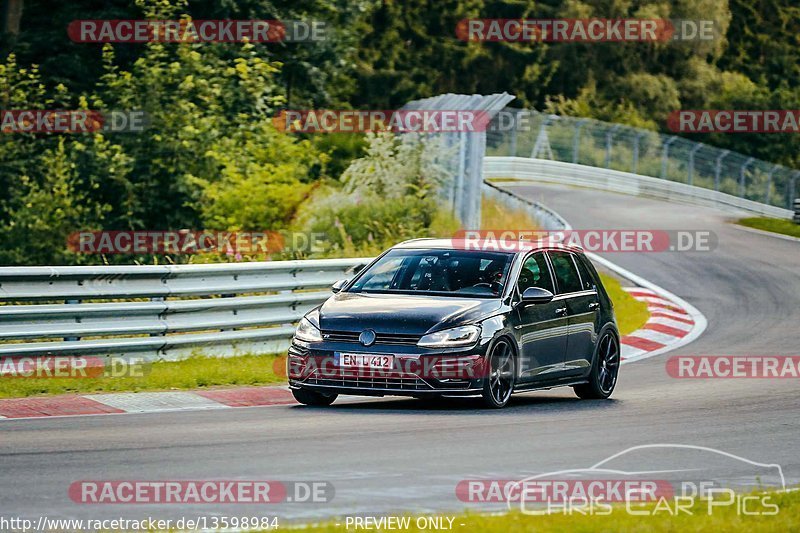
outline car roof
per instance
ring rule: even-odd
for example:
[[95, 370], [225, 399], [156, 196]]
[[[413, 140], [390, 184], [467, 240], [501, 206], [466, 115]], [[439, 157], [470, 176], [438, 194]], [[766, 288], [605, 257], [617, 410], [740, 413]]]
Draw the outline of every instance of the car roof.
[[459, 246], [455, 243], [464, 239], [430, 238], [420, 238], [401, 242], [392, 247], [392, 249], [446, 249], [451, 250], [456, 249], [467, 252], [491, 252], [515, 254], [543, 250], [564, 250], [579, 253], [584, 253], [583, 249], [577, 246], [553, 243], [533, 245], [522, 250], [507, 250], [497, 249], [487, 242], [486, 248]]

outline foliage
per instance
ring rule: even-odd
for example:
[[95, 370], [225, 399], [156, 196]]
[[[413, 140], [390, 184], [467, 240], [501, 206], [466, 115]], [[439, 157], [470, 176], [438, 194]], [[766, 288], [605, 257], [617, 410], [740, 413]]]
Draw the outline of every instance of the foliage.
[[330, 187], [325, 194], [313, 197], [300, 217], [308, 230], [325, 234], [330, 247], [328, 255], [368, 255], [377, 253], [401, 241], [413, 238], [440, 236], [449, 230], [451, 235], [459, 226], [450, 213], [439, 206], [437, 199], [440, 186], [447, 176], [447, 171], [438, 161], [446, 152], [434, 138], [424, 142], [415, 135], [398, 135], [386, 131], [366, 134], [367, 146], [363, 157], [354, 160], [341, 176], [342, 188]]
[[[14, 230], [4, 232], [3, 263], [43, 264], [97, 260], [91, 257], [70, 257], [65, 248], [68, 233], [88, 229], [280, 229], [286, 227], [309, 188], [308, 175], [314, 165], [319, 169], [323, 162], [311, 143], [278, 133], [268, 118], [283, 99], [274, 79], [281, 65], [263, 60], [253, 44], [213, 46], [199, 44], [149, 43], [127, 71], [117, 67], [115, 50], [109, 44], [103, 48], [103, 73], [89, 96], [76, 96], [61, 86], [49, 92], [37, 70], [18, 68], [12, 55], [0, 72], [0, 94], [7, 94], [4, 108], [45, 109], [58, 105], [69, 108], [107, 110], [114, 109], [145, 111], [148, 121], [146, 130], [136, 133], [54, 134], [10, 135], [3, 140], [0, 157], [11, 164], [0, 169], [0, 178], [10, 189], [0, 211], [0, 227]], [[142, 3], [147, 17], [164, 19], [179, 17], [176, 7], [162, 0]], [[58, 192], [52, 204], [45, 199], [46, 191]]]
[[446, 157], [446, 151], [437, 137], [421, 137], [416, 134], [396, 135], [385, 131], [367, 133], [367, 145], [365, 157], [354, 160], [342, 175], [342, 180], [349, 192], [364, 190], [379, 197], [387, 199], [397, 199], [412, 195], [422, 198], [435, 193], [448, 176], [448, 172], [439, 162], [440, 158]]
[[[298, 226], [298, 212], [308, 213], [320, 196], [314, 191], [342, 177], [347, 198], [336, 207], [351, 209], [357, 197], [381, 216], [411, 216], [397, 228], [403, 235], [429, 232], [434, 219], [451, 226], [453, 218], [437, 209], [427, 219], [418, 215], [431, 201], [441, 175], [437, 163], [444, 155], [405, 136], [338, 134], [302, 136], [278, 135], [269, 120], [280, 108], [349, 108], [394, 109], [411, 100], [443, 93], [511, 93], [517, 98], [513, 105], [666, 131], [665, 117], [675, 109], [800, 109], [800, 60], [795, 23], [800, 11], [792, 0], [556, 0], [544, 3], [498, 0], [388, 1], [366, 0], [214, 0], [207, 2], [180, 0], [122, 0], [57, 2], [26, 0], [19, 35], [3, 40], [0, 61], [0, 109], [51, 109], [144, 110], [149, 127], [142, 133], [46, 134], [0, 134], [0, 264], [64, 264], [98, 262], [104, 258], [71, 255], [62, 244], [70, 231], [87, 229], [281, 229]], [[690, 42], [524, 43], [463, 41], [456, 36], [456, 25], [464, 18], [521, 18], [526, 17], [715, 19], [719, 35], [715, 40]], [[73, 43], [64, 28], [74, 19], [143, 19], [276, 19], [326, 22], [327, 39], [309, 43], [160, 43], [105, 45]], [[800, 163], [794, 135], [696, 134], [688, 138], [796, 168]], [[352, 239], [378, 239], [400, 221], [375, 218], [370, 227], [343, 228]], [[107, 260], [150, 262], [164, 258], [116, 257]], [[392, 208], [380, 204], [408, 196], [417, 198]], [[334, 208], [327, 210], [329, 224], [336, 220]], [[355, 224], [367, 223], [347, 212]]]

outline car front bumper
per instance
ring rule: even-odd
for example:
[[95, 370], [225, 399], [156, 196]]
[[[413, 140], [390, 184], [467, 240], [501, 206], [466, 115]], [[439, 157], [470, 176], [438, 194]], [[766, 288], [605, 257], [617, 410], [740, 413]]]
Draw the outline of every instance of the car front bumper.
[[[485, 347], [480, 344], [464, 349], [434, 350], [415, 346], [377, 345], [367, 347], [350, 343], [305, 343], [294, 340], [288, 351], [287, 370], [290, 389], [306, 389], [330, 393], [375, 396], [393, 395], [406, 396], [427, 396], [431, 395], [466, 396], [479, 394], [483, 388], [486, 370]], [[393, 368], [384, 370], [344, 368], [338, 365], [339, 356], [343, 352], [393, 356]]]

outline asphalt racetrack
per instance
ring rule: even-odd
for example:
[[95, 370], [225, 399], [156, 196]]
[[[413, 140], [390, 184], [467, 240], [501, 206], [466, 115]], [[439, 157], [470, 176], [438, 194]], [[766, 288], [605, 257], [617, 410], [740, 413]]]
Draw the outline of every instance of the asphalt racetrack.
[[[285, 520], [307, 521], [345, 515], [381, 515], [398, 512], [435, 513], [505, 508], [505, 504], [478, 504], [459, 501], [454, 490], [461, 479], [513, 479], [565, 469], [585, 468], [635, 445], [663, 443], [711, 447], [757, 462], [780, 465], [787, 484], [800, 483], [800, 389], [793, 379], [690, 380], [670, 378], [664, 364], [671, 355], [800, 355], [800, 243], [738, 230], [728, 222], [730, 215], [715, 210], [590, 190], [538, 185], [513, 185], [508, 189], [556, 209], [577, 229], [680, 229], [711, 230], [720, 243], [714, 252], [610, 253], [600, 255], [689, 301], [708, 318], [708, 328], [698, 340], [671, 353], [624, 366], [612, 401], [579, 401], [569, 388], [517, 395], [503, 411], [480, 410], [478, 400], [461, 399], [433, 405], [414, 399], [341, 399], [330, 408], [288, 406], [151, 414], [6, 421], [0, 424], [0, 506], [4, 514], [25, 517], [157, 517], [270, 515]], [[69, 499], [67, 489], [76, 480], [152, 480], [257, 479], [327, 481], [336, 486], [331, 503], [283, 503], [272, 506], [142, 505], [79, 505]], [[658, 449], [638, 455], [624, 467], [638, 471], [692, 471], [677, 450]], [[714, 463], [698, 459], [710, 472], [684, 475], [747, 484], [751, 473], [741, 460]], [[760, 481], [773, 485], [778, 481], [768, 476]]]

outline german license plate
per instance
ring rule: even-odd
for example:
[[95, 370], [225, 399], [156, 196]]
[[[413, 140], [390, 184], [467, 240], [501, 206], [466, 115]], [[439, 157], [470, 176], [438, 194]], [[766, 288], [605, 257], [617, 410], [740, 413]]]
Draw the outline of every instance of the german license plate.
[[341, 352], [336, 354], [336, 359], [340, 368], [357, 368], [380, 369], [389, 370], [393, 368], [394, 359], [394, 355], [376, 354], [350, 353]]

